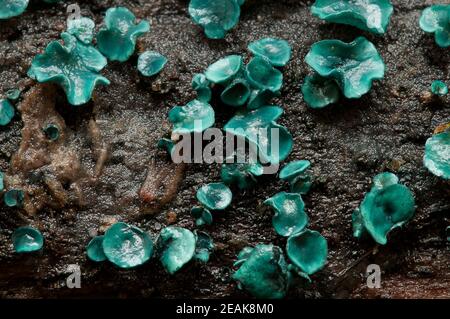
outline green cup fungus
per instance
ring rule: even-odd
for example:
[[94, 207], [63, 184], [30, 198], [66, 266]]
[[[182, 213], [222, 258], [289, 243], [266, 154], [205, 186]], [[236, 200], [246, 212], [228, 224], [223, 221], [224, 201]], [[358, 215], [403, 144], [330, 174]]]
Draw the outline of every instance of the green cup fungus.
[[243, 60], [241, 56], [237, 55], [229, 55], [215, 62], [208, 67], [205, 73], [206, 79], [211, 82], [217, 84], [223, 84], [225, 85], [237, 76], [241, 72], [243, 65]]
[[233, 156], [233, 163], [227, 163], [227, 159], [222, 166], [221, 171], [221, 178], [224, 183], [228, 185], [236, 185], [242, 190], [250, 188], [256, 184], [256, 177], [263, 175], [264, 171], [264, 167], [259, 163], [253, 163], [247, 160], [242, 162], [239, 162], [236, 156]]
[[4, 189], [4, 173], [0, 171], [0, 191], [1, 193]]
[[237, 79], [231, 82], [225, 89], [221, 94], [221, 98], [222, 102], [226, 104], [231, 106], [238, 107], [243, 106], [248, 100], [251, 94], [251, 88], [247, 81], [241, 78], [237, 78]]
[[129, 269], [143, 264], [149, 260], [153, 253], [153, 241], [147, 233], [136, 227], [122, 222], [119, 222], [112, 225], [105, 233], [102, 244], [104, 253], [108, 260], [120, 268]]
[[431, 84], [431, 93], [437, 96], [443, 96], [447, 94], [448, 94], [449, 90], [447, 85], [444, 82], [437, 80]]
[[247, 247], [238, 255], [238, 260], [234, 265], [239, 267], [232, 277], [238, 283], [238, 287], [246, 290], [256, 298], [273, 299], [280, 299], [286, 296], [291, 280], [291, 275], [281, 248], [273, 245], [269, 245], [259, 244], [253, 248]]
[[441, 47], [445, 48], [450, 46], [450, 4], [436, 4], [438, 5], [433, 5], [425, 9], [422, 13], [419, 23], [422, 30], [428, 33], [434, 33], [436, 43]]
[[27, 253], [37, 251], [42, 249], [44, 243], [44, 239], [40, 231], [34, 228], [28, 226], [24, 226], [16, 229], [12, 235], [12, 239], [13, 245], [15, 252], [20, 253]]
[[450, 132], [449, 130], [435, 135], [428, 139], [425, 146], [425, 153], [423, 162], [426, 168], [433, 174], [441, 178], [448, 180], [450, 179]]
[[208, 103], [197, 100], [193, 100], [184, 106], [174, 106], [169, 113], [169, 120], [173, 125], [173, 132], [179, 134], [184, 134], [196, 132], [197, 133], [202, 132], [208, 128], [212, 127], [215, 122], [215, 113], [213, 108]]
[[211, 87], [210, 88], [211, 83], [206, 77], [204, 74], [195, 74], [192, 80], [192, 87], [197, 93], [197, 100], [207, 103], [211, 101], [212, 94]]
[[276, 96], [278, 96], [281, 94], [278, 92], [273, 92], [269, 90], [265, 89], [262, 90], [258, 89], [253, 89], [250, 95], [247, 105], [247, 109], [251, 110], [256, 109], [263, 106], [269, 105], [270, 100]]
[[364, 37], [359, 37], [349, 44], [338, 40], [325, 40], [315, 43], [304, 60], [322, 77], [333, 79], [336, 81], [346, 98], [359, 98], [371, 89], [373, 81], [384, 77], [385, 69], [385, 65], [380, 55], [374, 45]]
[[0, 99], [0, 126], [4, 126], [10, 123], [13, 118], [15, 113], [14, 108], [10, 102], [8, 100], [4, 99]]
[[307, 105], [311, 108], [316, 109], [320, 109], [335, 103], [339, 100], [340, 96], [340, 90], [337, 84], [334, 79], [327, 78], [323, 77], [316, 73], [313, 75], [306, 77], [301, 89], [303, 94], [304, 99]]
[[57, 125], [53, 124], [49, 124], [45, 126], [43, 130], [47, 138], [51, 141], [55, 141], [59, 139], [60, 135], [60, 129]]
[[11, 89], [6, 92], [6, 96], [8, 100], [13, 101], [14, 101], [18, 100], [21, 94], [21, 91], [19, 89], [13, 88], [15, 89]]
[[[246, 110], [238, 112], [224, 127], [225, 131], [229, 133], [245, 139], [259, 150], [259, 154], [264, 161], [275, 164], [287, 158], [291, 151], [293, 146], [293, 139], [287, 128], [276, 123], [276, 120], [282, 115], [283, 111], [279, 106], [265, 106], [254, 110]], [[272, 146], [272, 134], [278, 134], [277, 144]]]
[[107, 258], [104, 252], [103, 247], [103, 242], [104, 236], [96, 236], [89, 242], [86, 248], [86, 253], [89, 259], [96, 262], [102, 262], [107, 260]]
[[138, 62], [138, 69], [142, 75], [149, 77], [153, 76], [161, 72], [164, 67], [168, 61], [166, 57], [157, 52], [153, 51], [147, 51], [139, 55]]
[[105, 18], [105, 26], [101, 29], [97, 35], [97, 44], [98, 48], [109, 60], [114, 61], [124, 62], [128, 60], [134, 52], [136, 44], [137, 38], [150, 30], [150, 24], [146, 21], [142, 21], [136, 25], [136, 17], [131, 11], [123, 7], [116, 7], [107, 10]]
[[223, 39], [228, 31], [235, 27], [239, 21], [240, 15], [240, 6], [245, 2], [242, 0], [191, 0], [189, 4], [189, 13], [194, 23], [202, 27], [206, 36], [211, 39]]
[[387, 235], [394, 229], [403, 225], [413, 217], [415, 212], [415, 202], [414, 197], [410, 190], [405, 186], [398, 183], [397, 177], [391, 173], [383, 173], [378, 175], [374, 179], [374, 184], [371, 190], [365, 197], [359, 208], [355, 210], [352, 216], [354, 236], [359, 238], [366, 232], [370, 234], [377, 243], [384, 245], [387, 243]]
[[0, 20], [7, 19], [21, 15], [26, 9], [28, 5], [29, 1], [30, 0], [0, 0]]
[[43, 54], [39, 54], [33, 60], [27, 75], [41, 83], [53, 82], [61, 86], [65, 92], [69, 103], [73, 105], [80, 105], [89, 101], [91, 97], [96, 85], [108, 85], [110, 81], [98, 73], [106, 66], [107, 62], [106, 58], [98, 51], [93, 46], [85, 44], [69, 33], [62, 33], [60, 37], [64, 40], [64, 45], [57, 41], [53, 41], [48, 45]]
[[308, 171], [311, 164], [308, 160], [299, 160], [288, 163], [281, 171], [279, 175], [280, 179], [286, 181], [290, 184], [291, 192], [303, 194], [307, 194], [312, 186], [312, 175]]
[[95, 25], [94, 21], [89, 18], [81, 17], [77, 19], [72, 19], [68, 21], [68, 25], [67, 32], [76, 37], [80, 41], [87, 45], [92, 43], [94, 36], [95, 29]]
[[191, 215], [195, 218], [196, 222], [196, 226], [198, 226], [211, 225], [213, 221], [213, 217], [210, 211], [204, 207], [196, 206], [191, 209]]
[[3, 199], [6, 206], [11, 207], [21, 207], [23, 203], [25, 196], [24, 192], [22, 190], [18, 189], [12, 189], [7, 191], [4, 195]]
[[275, 213], [272, 219], [272, 223], [275, 230], [281, 236], [287, 237], [300, 232], [308, 225], [308, 217], [305, 211], [305, 205], [300, 195], [296, 193], [291, 193], [281, 192], [263, 202], [272, 208]]
[[201, 187], [197, 192], [196, 196], [199, 202], [203, 205], [209, 210], [218, 211], [224, 210], [231, 204], [232, 198], [232, 193], [230, 189], [225, 184], [221, 183], [211, 183]]
[[245, 71], [246, 78], [252, 86], [258, 89], [263, 90], [268, 90], [272, 92], [277, 92], [281, 89], [283, 82], [283, 75], [278, 69], [274, 68], [270, 62], [265, 58], [259, 56], [255, 56], [247, 65]]
[[199, 261], [205, 263], [209, 261], [211, 253], [213, 252], [214, 248], [214, 244], [213, 240], [210, 235], [209, 236], [206, 232], [198, 231], [194, 231], [194, 234], [196, 238], [196, 242], [195, 253], [194, 258]]
[[358, 28], [362, 30], [371, 32], [377, 34], [384, 34], [387, 30], [394, 8], [389, 0], [316, 0], [311, 9], [312, 14], [324, 20], [329, 22], [350, 25]]
[[170, 226], [162, 229], [156, 243], [156, 250], [160, 261], [169, 274], [173, 274], [179, 270], [194, 257], [196, 250], [196, 237], [190, 230], [183, 228]]
[[293, 235], [288, 238], [286, 248], [287, 255], [293, 264], [301, 270], [301, 271], [309, 276], [323, 268], [326, 263], [328, 252], [327, 240], [318, 232], [307, 229], [303, 231]]
[[272, 38], [265, 38], [253, 42], [248, 45], [248, 49], [256, 56], [263, 57], [267, 59], [273, 66], [279, 67], [283, 67], [289, 62], [291, 55], [291, 48], [288, 42], [284, 40], [280, 39]]

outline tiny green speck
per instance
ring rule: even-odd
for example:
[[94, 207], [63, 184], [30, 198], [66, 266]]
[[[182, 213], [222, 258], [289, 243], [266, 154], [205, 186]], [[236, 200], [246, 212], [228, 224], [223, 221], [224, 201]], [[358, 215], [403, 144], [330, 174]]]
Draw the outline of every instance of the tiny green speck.
[[437, 80], [431, 84], [431, 91], [434, 95], [441, 96], [448, 94], [449, 90], [447, 85], [444, 82]]

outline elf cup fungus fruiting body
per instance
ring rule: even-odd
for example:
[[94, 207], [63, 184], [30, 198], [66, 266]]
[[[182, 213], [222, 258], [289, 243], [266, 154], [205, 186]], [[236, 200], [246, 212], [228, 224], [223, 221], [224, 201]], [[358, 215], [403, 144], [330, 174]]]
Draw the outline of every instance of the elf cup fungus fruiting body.
[[425, 9], [422, 13], [419, 23], [422, 30], [428, 33], [434, 33], [435, 38], [435, 42], [441, 47], [446, 48], [450, 46], [450, 4], [436, 4], [438, 5], [433, 5]]
[[325, 40], [315, 43], [304, 60], [322, 77], [334, 79], [337, 83], [345, 96], [348, 98], [359, 98], [371, 89], [373, 81], [384, 77], [385, 67], [383, 60], [374, 45], [364, 37], [359, 37], [349, 44], [338, 40]]
[[189, 13], [194, 22], [203, 28], [206, 36], [211, 39], [223, 39], [228, 31], [235, 27], [239, 21], [241, 6], [244, 2], [243, 0], [191, 0], [189, 4]]
[[278, 246], [259, 244], [253, 248], [249, 247], [243, 249], [239, 255], [235, 266], [239, 266], [239, 269], [233, 274], [232, 278], [238, 282], [238, 287], [245, 289], [256, 298], [275, 299], [282, 299], [286, 294], [290, 285], [291, 277], [283, 252]]
[[162, 229], [157, 241], [156, 246], [157, 253], [162, 264], [169, 274], [173, 274], [179, 270], [194, 257], [196, 246], [196, 237], [190, 230], [183, 228], [170, 226]]
[[275, 213], [272, 219], [272, 223], [275, 230], [281, 236], [287, 237], [300, 232], [308, 225], [308, 217], [305, 211], [305, 205], [300, 195], [296, 193], [291, 193], [281, 192], [268, 199], [263, 203], [273, 208]]
[[415, 201], [412, 192], [405, 186], [398, 183], [398, 179], [393, 173], [383, 173], [375, 176], [373, 186], [371, 190], [365, 197], [359, 208], [355, 210], [352, 217], [354, 234], [358, 238], [367, 231], [377, 243], [384, 245], [387, 243], [387, 235], [394, 229], [403, 225], [413, 217], [415, 212]]
[[141, 36], [150, 30], [150, 24], [146, 21], [141, 21], [140, 23], [136, 23], [136, 17], [131, 11], [123, 7], [116, 7], [107, 10], [105, 18], [105, 25], [97, 35], [97, 42], [98, 48], [109, 60], [114, 61], [124, 62], [128, 60], [134, 52], [136, 44], [137, 38]]
[[120, 222], [111, 226], [105, 233], [103, 240], [103, 251], [108, 260], [117, 266], [126, 269], [135, 267], [143, 264], [150, 259], [153, 253], [153, 242], [148, 234], [136, 227]]
[[224, 210], [231, 204], [232, 198], [232, 193], [230, 189], [225, 184], [221, 183], [211, 183], [201, 187], [197, 192], [197, 198], [202, 205], [211, 210]]
[[311, 8], [312, 14], [326, 21], [336, 23], [344, 24], [353, 26], [363, 30], [378, 34], [384, 34], [387, 30], [390, 20], [390, 18], [394, 10], [393, 6], [389, 0], [334, 0], [316, 0], [316, 1]]
[[43, 248], [44, 239], [40, 231], [34, 228], [27, 226], [23, 226], [25, 227], [20, 227], [15, 230], [12, 236], [13, 245], [15, 252], [20, 253], [27, 253], [37, 251]]
[[430, 172], [439, 177], [448, 180], [450, 179], [450, 129], [441, 133], [435, 135], [428, 139], [425, 146], [424, 165]]

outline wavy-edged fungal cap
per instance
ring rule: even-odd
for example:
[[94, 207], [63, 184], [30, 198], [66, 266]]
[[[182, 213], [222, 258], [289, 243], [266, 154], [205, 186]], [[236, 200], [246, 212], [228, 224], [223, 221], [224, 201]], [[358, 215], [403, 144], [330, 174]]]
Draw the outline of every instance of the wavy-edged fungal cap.
[[211, 87], [210, 88], [211, 83], [206, 77], [204, 74], [195, 74], [192, 80], [192, 87], [197, 93], [197, 100], [207, 103], [211, 101], [212, 94]]
[[207, 208], [211, 210], [224, 210], [231, 204], [232, 198], [232, 193], [228, 186], [222, 183], [211, 183], [201, 187], [197, 192], [197, 199]]
[[176, 106], [170, 110], [169, 115], [169, 121], [174, 125], [173, 131], [174, 133], [183, 134], [195, 132], [199, 133], [213, 126], [215, 122], [215, 114], [214, 110], [210, 104], [198, 100], [194, 100], [183, 106]]
[[384, 245], [387, 243], [387, 235], [394, 229], [403, 225], [413, 217], [415, 212], [415, 201], [412, 192], [405, 186], [398, 183], [398, 179], [393, 173], [383, 173], [378, 175], [374, 179], [374, 184], [370, 192], [367, 193], [359, 209], [355, 210], [352, 217], [353, 221], [354, 236], [359, 237], [366, 231], [370, 234], [377, 243]]
[[257, 298], [272, 299], [282, 299], [286, 294], [290, 285], [291, 277], [282, 249], [277, 246], [260, 244], [254, 247], [256, 248], [247, 247], [239, 254], [238, 259], [235, 265], [240, 267], [231, 277], [238, 282], [238, 287], [244, 289]]
[[290, 183], [291, 192], [295, 193], [299, 193], [303, 195], [308, 193], [312, 185], [312, 175], [307, 171], [311, 164], [308, 160], [299, 160], [288, 163], [281, 171], [279, 177], [284, 180]]
[[162, 229], [156, 243], [156, 249], [160, 261], [169, 274], [173, 274], [179, 270], [194, 257], [196, 246], [196, 237], [190, 230], [180, 227], [176, 227], [170, 226]]
[[195, 23], [203, 28], [206, 36], [211, 39], [223, 39], [228, 31], [235, 27], [239, 21], [240, 15], [240, 6], [245, 2], [241, 0], [191, 0], [189, 4], [189, 13], [192, 19]]
[[321, 76], [335, 79], [346, 97], [349, 98], [359, 98], [371, 89], [373, 81], [384, 77], [385, 69], [384, 61], [373, 44], [364, 37], [359, 37], [350, 43], [346, 43], [339, 40], [325, 40], [315, 43], [304, 60]]
[[21, 15], [26, 9], [29, 3], [29, 0], [0, 0], [0, 20], [5, 19], [7, 19]]
[[340, 90], [338, 85], [334, 79], [330, 78], [326, 78], [319, 75], [316, 72], [314, 75], [305, 77], [304, 83], [301, 88], [303, 94], [304, 100], [309, 107], [313, 109], [320, 109], [332, 104], [336, 103], [339, 99], [340, 95]]
[[312, 14], [328, 22], [344, 24], [353, 26], [363, 30], [378, 34], [382, 34], [386, 32], [394, 9], [390, 1], [391, 0], [354, 0], [350, 1], [334, 0], [316, 0], [311, 9]]
[[[287, 158], [291, 151], [293, 146], [293, 140], [292, 136], [286, 127], [277, 124], [276, 120], [282, 115], [283, 111], [279, 106], [265, 106], [254, 110], [247, 110], [239, 112], [224, 126], [225, 131], [231, 134], [247, 139], [252, 145], [257, 147], [259, 155], [262, 155], [264, 161], [275, 164]], [[278, 134], [277, 144], [272, 146], [272, 135], [274, 132]]]
[[74, 36], [68, 33], [62, 33], [60, 37], [64, 40], [64, 45], [56, 41], [51, 42], [46, 48], [44, 53], [36, 56], [33, 60], [27, 75], [41, 83], [51, 82], [55, 83], [62, 87], [66, 94], [69, 103], [73, 105], [80, 105], [88, 102], [91, 98], [96, 85], [106, 85], [110, 84], [109, 80], [98, 73], [106, 66], [107, 62], [105, 57], [91, 45], [87, 45], [80, 41]]
[[318, 232], [307, 229], [302, 232], [294, 235], [293, 235], [288, 239], [286, 248], [287, 254], [292, 263], [300, 269], [300, 270], [308, 275], [312, 274], [323, 268], [326, 263], [328, 252], [327, 240]]
[[97, 35], [97, 45], [100, 51], [110, 60], [123, 62], [128, 60], [134, 52], [137, 39], [139, 37], [150, 30], [150, 24], [146, 21], [142, 21], [136, 25], [136, 17], [131, 11], [123, 7], [116, 7], [107, 10], [105, 18], [105, 26], [101, 29]]
[[291, 48], [288, 42], [285, 40], [273, 38], [264, 38], [253, 42], [248, 45], [248, 49], [256, 56], [264, 57], [274, 66], [278, 67], [282, 67], [286, 65], [289, 61], [291, 56]]
[[20, 253], [25, 253], [32, 252], [40, 250], [43, 246], [44, 240], [43, 236], [40, 231], [34, 228], [27, 226], [23, 226], [25, 227], [20, 227], [15, 230], [12, 236], [13, 245], [15, 252]]
[[450, 46], [450, 4], [437, 4], [439, 5], [434, 5], [427, 8], [423, 11], [419, 22], [422, 30], [429, 33], [434, 33], [436, 43], [441, 47], [445, 48]]
[[437, 134], [427, 140], [425, 147], [424, 165], [430, 172], [439, 177], [449, 180], [450, 178], [450, 130], [439, 134]]
[[117, 266], [126, 269], [135, 267], [143, 264], [149, 260], [153, 253], [153, 242], [148, 234], [137, 227], [129, 225], [123, 222], [119, 222], [112, 225], [105, 233], [103, 240], [103, 250], [108, 260]]
[[275, 213], [272, 219], [272, 223], [275, 230], [281, 236], [287, 237], [300, 232], [308, 225], [308, 217], [305, 211], [305, 205], [300, 195], [296, 193], [291, 193], [281, 192], [270, 198], [263, 203], [271, 207], [272, 207]]
[[278, 69], [274, 68], [270, 62], [265, 58], [258, 56], [256, 56], [248, 63], [245, 70], [245, 74], [247, 79], [251, 85], [258, 89], [263, 90], [268, 90], [272, 92], [278, 92], [281, 88], [283, 84], [283, 74]]
[[207, 70], [205, 71], [205, 75], [208, 80], [213, 83], [220, 84], [225, 84], [230, 81], [242, 70], [243, 64], [243, 60], [241, 56], [237, 55], [229, 55], [219, 60], [208, 66]]
[[76, 37], [77, 39], [86, 44], [90, 44], [94, 38], [95, 26], [94, 21], [89, 18], [83, 17], [76, 19], [70, 19], [67, 23], [68, 27], [66, 31]]
[[137, 67], [141, 74], [145, 76], [150, 77], [160, 73], [168, 61], [166, 57], [157, 52], [153, 51], [146, 51], [140, 55], [139, 55]]

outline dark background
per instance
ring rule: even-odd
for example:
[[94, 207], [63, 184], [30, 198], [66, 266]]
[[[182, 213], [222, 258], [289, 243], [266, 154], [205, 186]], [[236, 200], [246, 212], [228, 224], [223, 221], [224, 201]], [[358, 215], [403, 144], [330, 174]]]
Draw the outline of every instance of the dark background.
[[[395, 8], [387, 34], [381, 37], [343, 25], [327, 24], [312, 16], [308, 10], [313, 1], [247, 1], [243, 7], [240, 23], [223, 41], [206, 40], [201, 29], [192, 22], [187, 12], [188, 1], [169, 0], [151, 1], [78, 1], [83, 15], [94, 19], [99, 28], [107, 7], [126, 6], [140, 19], [151, 19], [152, 30], [139, 39], [135, 55], [125, 63], [110, 62], [102, 72], [111, 82], [110, 86], [97, 88], [92, 102], [77, 108], [68, 105], [61, 90], [35, 84], [25, 76], [32, 59], [65, 29], [65, 4], [46, 5], [33, 0], [23, 16], [0, 22], [0, 93], [17, 86], [24, 90], [22, 105], [36, 111], [29, 123], [29, 130], [37, 129], [51, 108], [52, 116], [67, 124], [60, 146], [48, 148], [47, 156], [51, 159], [53, 151], [69, 150], [77, 156], [81, 167], [69, 181], [55, 177], [55, 159], [39, 168], [38, 178], [28, 169], [11, 168], [10, 161], [21, 143], [37, 143], [32, 137], [21, 139], [23, 123], [19, 114], [10, 125], [0, 128], [0, 167], [16, 185], [23, 185], [31, 193], [48, 195], [27, 197], [27, 202], [41, 208], [34, 212], [0, 207], [0, 298], [77, 297], [187, 297], [191, 298], [246, 297], [229, 278], [236, 254], [245, 246], [271, 242], [284, 247], [286, 241], [274, 233], [271, 223], [272, 212], [261, 204], [265, 199], [287, 187], [275, 177], [262, 178], [257, 188], [244, 192], [235, 190], [232, 206], [225, 212], [216, 217], [213, 225], [207, 229], [216, 242], [216, 251], [207, 265], [191, 263], [173, 276], [167, 275], [155, 258], [136, 270], [119, 270], [109, 263], [96, 264], [87, 260], [84, 250], [92, 235], [102, 231], [113, 220], [125, 221], [143, 227], [155, 239], [161, 228], [170, 224], [196, 229], [188, 211], [196, 203], [195, 192], [202, 184], [219, 180], [219, 165], [190, 165], [185, 168], [174, 168], [169, 161], [155, 146], [159, 139], [171, 131], [166, 115], [172, 106], [185, 104], [196, 96], [190, 86], [193, 74], [204, 71], [209, 64], [228, 54], [242, 54], [249, 59], [246, 47], [249, 42], [268, 36], [284, 38], [293, 46], [292, 60], [284, 70], [285, 81], [281, 97], [274, 102], [286, 110], [279, 123], [286, 125], [294, 136], [295, 146], [289, 160], [310, 159], [316, 180], [313, 189], [304, 197], [312, 229], [319, 231], [328, 239], [329, 259], [327, 266], [313, 277], [313, 284], [298, 279], [287, 295], [291, 298], [347, 297], [430, 298], [450, 297], [449, 249], [445, 232], [449, 217], [449, 185], [430, 174], [422, 165], [425, 141], [438, 125], [450, 122], [448, 96], [440, 101], [427, 98], [431, 81], [439, 79], [450, 83], [449, 49], [439, 49], [431, 35], [421, 31], [418, 25], [420, 13], [426, 6], [449, 1], [392, 1]], [[314, 41], [333, 38], [350, 41], [362, 34], [376, 45], [387, 66], [385, 80], [375, 82], [372, 90], [360, 100], [342, 100], [339, 104], [321, 111], [309, 110], [299, 92], [304, 77], [312, 72], [303, 60]], [[414, 193], [417, 201], [417, 212], [413, 221], [390, 235], [387, 247], [377, 247], [372, 240], [358, 241], [352, 238], [351, 214], [370, 188], [372, 176], [387, 170], [395, 172]], [[15, 228], [25, 224], [32, 224], [43, 232], [46, 240], [44, 250], [36, 254], [19, 256], [12, 251], [10, 236]], [[136, 70], [137, 52], [156, 50], [168, 57], [169, 62], [164, 71], [154, 79], [143, 78]], [[160, 205], [143, 204], [138, 195], [147, 175], [162, 172], [165, 184], [175, 186], [158, 189]], [[97, 155], [89, 124], [93, 119], [97, 124], [103, 145], [108, 145], [108, 157], [101, 175], [93, 182], [85, 182], [94, 173]], [[382, 269], [382, 290], [368, 290], [363, 275], [369, 263], [378, 263]], [[82, 272], [82, 289], [65, 288], [66, 267], [70, 264], [79, 264]], [[61, 184], [69, 200], [61, 206], [41, 180], [51, 176]], [[233, 110], [214, 102], [219, 129], [232, 116]], [[82, 195], [71, 185], [74, 180], [81, 190]]]

